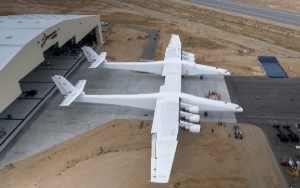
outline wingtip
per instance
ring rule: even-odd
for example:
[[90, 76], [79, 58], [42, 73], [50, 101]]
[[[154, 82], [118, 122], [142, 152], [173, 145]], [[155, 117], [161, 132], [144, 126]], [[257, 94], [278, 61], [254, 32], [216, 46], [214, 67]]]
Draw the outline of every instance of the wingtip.
[[163, 184], [164, 183], [168, 183], [169, 182], [169, 178], [163, 177], [165, 178], [151, 178], [150, 182], [155, 183], [159, 183]]
[[70, 105], [63, 104], [65, 103], [62, 103], [58, 106], [65, 107]]
[[53, 75], [52, 78], [60, 78], [64, 76], [57, 75]]

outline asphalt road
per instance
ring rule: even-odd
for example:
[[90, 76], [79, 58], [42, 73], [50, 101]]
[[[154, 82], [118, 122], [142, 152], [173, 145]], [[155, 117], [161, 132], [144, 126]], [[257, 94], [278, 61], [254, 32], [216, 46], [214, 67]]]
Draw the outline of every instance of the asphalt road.
[[264, 77], [245, 77], [233, 76], [231, 77], [226, 77], [226, 82], [227, 86], [231, 99], [231, 101], [240, 105], [244, 109], [243, 113], [236, 114], [237, 122], [250, 123], [260, 125], [272, 124], [272, 122], [280, 124], [287, 124], [292, 125], [296, 123], [300, 123], [300, 115], [299, 117], [300, 109], [300, 78], [286, 78], [282, 79], [278, 78], [276, 79], [274, 78], [272, 79]]
[[300, 26], [300, 14], [299, 14], [292, 12], [285, 11], [263, 7], [262, 7], [251, 5], [242, 4], [230, 1], [231, 0], [185, 0], [185, 1], [197, 4], [199, 4], [211, 7], [225, 10], [229, 11], [257, 17], [269, 20], [283, 23], [298, 26]]

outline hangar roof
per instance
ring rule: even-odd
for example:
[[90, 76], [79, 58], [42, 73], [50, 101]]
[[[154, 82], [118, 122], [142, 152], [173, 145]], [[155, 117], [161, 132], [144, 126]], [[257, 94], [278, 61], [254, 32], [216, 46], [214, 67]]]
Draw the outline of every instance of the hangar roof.
[[103, 42], [99, 15], [61, 15], [39, 14], [30, 14], [28, 15], [0, 16], [0, 97], [0, 113], [20, 95], [22, 91], [19, 82], [30, 72], [36, 68], [39, 64], [45, 60], [44, 53], [46, 50], [54, 46], [61, 47], [69, 41], [77, 43], [92, 31], [96, 34], [95, 40], [98, 44], [102, 44]]
[[24, 15], [2, 16], [0, 18], [0, 60], [1, 58], [0, 65], [0, 72], [10, 61], [23, 47], [25, 45], [48, 28], [57, 24], [63, 21], [86, 17], [88, 17], [91, 15], [58, 15], [36, 14], [28, 14]]

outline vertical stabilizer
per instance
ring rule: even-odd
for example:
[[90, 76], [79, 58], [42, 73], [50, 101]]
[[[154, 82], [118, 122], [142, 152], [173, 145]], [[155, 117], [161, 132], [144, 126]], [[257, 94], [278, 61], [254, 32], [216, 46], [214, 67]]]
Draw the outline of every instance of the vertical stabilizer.
[[77, 90], [71, 83], [66, 80], [63, 76], [56, 75], [52, 77], [52, 78], [59, 90], [65, 98], [69, 93], [71, 93], [73, 91]]
[[75, 87], [67, 80], [63, 77], [58, 75], [56, 75], [52, 77], [52, 78], [59, 90], [65, 98], [63, 101], [60, 105], [61, 106], [68, 106], [78, 97], [83, 93], [84, 94], [83, 90], [86, 83], [86, 80], [79, 80]]
[[91, 48], [87, 46], [84, 46], [81, 48], [85, 56], [90, 64], [90, 67], [88, 68], [96, 68], [104, 62], [107, 54], [106, 52], [103, 52], [99, 55]]
[[91, 48], [87, 46], [84, 46], [81, 48], [83, 52], [89, 63], [91, 63], [97, 60], [98, 56], [98, 54]]
[[105, 60], [107, 52], [106, 54], [106, 52], [102, 52], [98, 57], [97, 60], [92, 63], [91, 63], [89, 68], [96, 68], [104, 62], [107, 60]]

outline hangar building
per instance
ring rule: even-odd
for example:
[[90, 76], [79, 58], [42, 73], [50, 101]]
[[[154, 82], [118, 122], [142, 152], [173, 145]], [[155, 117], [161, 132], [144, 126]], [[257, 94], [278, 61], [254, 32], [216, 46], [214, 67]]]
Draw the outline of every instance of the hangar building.
[[31, 15], [25, 15], [3, 16], [0, 17], [0, 93], [0, 113], [21, 94], [21, 91], [19, 81], [41, 63], [44, 61], [44, 53], [50, 48], [54, 46], [59, 48], [67, 42], [71, 40], [76, 44], [92, 31], [96, 37], [96, 41], [95, 42], [101, 45], [103, 43], [100, 19], [100, 15], [51, 15], [33, 14]]
[[33, 116], [51, 96], [57, 90], [51, 78], [55, 74], [63, 75], [67, 77], [79, 64], [85, 60], [84, 56], [80, 48], [84, 45], [88, 45], [94, 47], [101, 46], [103, 43], [101, 23], [99, 15], [54, 15], [34, 14], [30, 15], [24, 15], [4, 16], [0, 17], [0, 116], [0, 153], [20, 131]]

